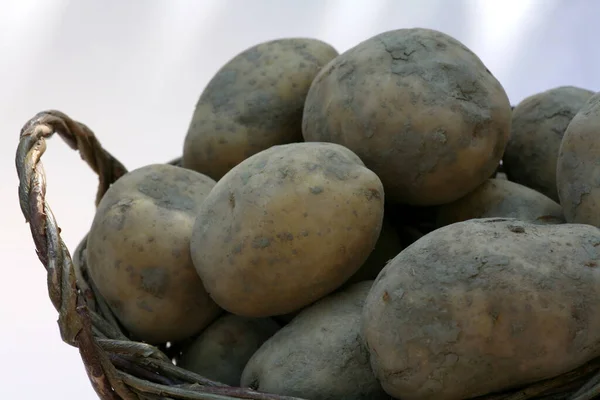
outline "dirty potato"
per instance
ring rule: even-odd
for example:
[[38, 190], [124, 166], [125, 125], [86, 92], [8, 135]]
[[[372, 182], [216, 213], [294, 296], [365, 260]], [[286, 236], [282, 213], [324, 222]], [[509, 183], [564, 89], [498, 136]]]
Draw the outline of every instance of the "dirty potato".
[[99, 291], [119, 320], [135, 339], [155, 344], [181, 340], [199, 332], [217, 317], [221, 310], [209, 297], [193, 266], [189, 246], [192, 229], [199, 207], [215, 184], [214, 180], [199, 173], [171, 165], [157, 164], [143, 167], [130, 172], [118, 179], [108, 190], [99, 204], [88, 237], [87, 250], [88, 272]]
[[508, 179], [531, 188], [544, 194], [555, 201], [559, 201], [556, 182], [556, 171], [557, 157], [564, 132], [572, 119], [585, 103], [594, 93], [588, 90], [571, 86], [562, 86], [545, 91], [526, 98], [518, 104], [513, 113], [511, 136], [508, 142], [503, 159], [504, 166]]
[[247, 318], [229, 314], [225, 314], [215, 321], [187, 346], [182, 351], [182, 355], [178, 362], [178, 366], [215, 381], [236, 387], [240, 386], [240, 381], [243, 370], [248, 361], [263, 343], [281, 328], [274, 320], [267, 318]]
[[447, 35], [433, 30], [415, 28], [394, 30], [377, 35], [359, 44], [330, 61], [318, 74], [311, 86], [306, 99], [302, 124], [303, 136], [306, 141], [334, 142], [345, 146], [356, 153], [382, 180], [388, 201], [420, 206], [437, 205], [453, 201], [473, 190], [493, 174], [502, 156], [509, 136], [512, 112], [508, 98], [502, 86], [475, 54], [458, 41]]
[[600, 229], [583, 224], [541, 225], [510, 219], [477, 219], [450, 225], [431, 232], [407, 248], [384, 268], [373, 284], [363, 310], [363, 333], [369, 349], [372, 368], [387, 393], [403, 400], [460, 400], [504, 390], [559, 375], [575, 368], [600, 355], [600, 282]]
[[489, 179], [472, 192], [454, 202], [440, 206], [436, 209], [436, 226], [439, 227], [471, 219], [496, 217], [513, 218], [525, 221], [556, 224], [565, 222], [561, 206], [553, 200], [538, 192], [525, 186], [503, 179]]
[[560, 146], [557, 164], [557, 183], [558, 193], [565, 217], [568, 222], [589, 224], [600, 227], [600, 93], [595, 93], [569, 123]]
[[314, 400], [342, 399], [347, 400], [376, 400], [389, 398], [375, 378], [370, 366], [367, 352], [361, 334], [361, 314], [364, 301], [373, 281], [365, 281], [351, 286], [335, 294], [330, 295], [307, 308], [262, 345], [249, 361], [243, 372], [241, 382], [243, 387], [250, 387], [259, 391]]
[[391, 221], [384, 216], [381, 231], [378, 239], [373, 250], [357, 272], [345, 283], [345, 286], [351, 285], [363, 281], [375, 279], [387, 262], [395, 257], [404, 247], [401, 238]]
[[338, 288], [358, 270], [373, 249], [381, 230], [384, 208], [384, 192], [379, 178], [365, 166], [354, 153], [340, 145], [328, 143], [297, 143], [272, 147], [245, 160], [236, 166], [219, 181], [201, 205], [191, 238], [191, 249], [193, 262], [207, 290], [216, 303], [229, 312], [246, 317], [265, 317], [290, 313], [310, 304]]
[[[376, 278], [379, 273], [387, 263], [397, 255], [404, 247], [403, 242], [400, 236], [394, 226], [389, 219], [384, 216], [381, 231], [378, 239], [373, 250], [369, 255], [367, 259], [361, 266], [358, 271], [351, 276], [338, 290], [342, 290], [357, 283], [365, 281], [371, 281]], [[283, 325], [287, 324], [295, 318], [302, 310], [298, 310], [293, 312], [282, 315], [274, 316], [275, 320]]]
[[285, 38], [261, 43], [242, 52], [225, 64], [212, 79], [199, 98], [185, 139], [183, 151], [183, 166], [205, 174], [217, 180], [233, 167], [248, 157], [272, 146], [302, 141], [301, 122], [304, 103], [310, 84], [320, 69], [339, 53], [328, 44], [315, 39], [301, 38]]

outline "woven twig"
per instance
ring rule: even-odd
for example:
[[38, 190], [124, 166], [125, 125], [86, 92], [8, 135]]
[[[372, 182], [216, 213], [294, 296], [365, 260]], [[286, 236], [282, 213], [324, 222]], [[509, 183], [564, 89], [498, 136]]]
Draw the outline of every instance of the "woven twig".
[[[27, 122], [22, 129], [16, 155], [16, 166], [19, 179], [19, 200], [22, 212], [30, 227], [38, 258], [47, 270], [49, 297], [59, 314], [58, 323], [62, 339], [65, 343], [78, 348], [91, 384], [101, 400], [232, 400], [239, 399], [262, 400], [297, 400], [301, 399], [258, 392], [250, 389], [231, 387], [208, 379], [174, 365], [166, 354], [154, 346], [130, 340], [87, 275], [85, 254], [87, 237], [82, 240], [72, 258], [60, 235], [60, 230], [45, 197], [46, 179], [41, 159], [46, 149], [46, 139], [57, 132], [71, 148], [79, 151], [82, 158], [98, 174], [99, 184], [96, 199], [96, 206], [111, 184], [128, 171], [124, 166], [102, 147], [91, 130], [85, 125], [73, 120], [63, 113], [52, 110], [39, 113]], [[552, 399], [588, 400], [600, 397], [600, 361], [595, 360], [573, 371], [510, 393], [482, 396], [478, 400], [507, 400]], [[181, 158], [170, 161], [170, 165], [181, 165]]]
[[[87, 276], [85, 261], [86, 237], [78, 247], [73, 260], [60, 235], [60, 230], [45, 197], [46, 191], [46, 179], [41, 158], [46, 149], [46, 139], [57, 133], [73, 150], [78, 150], [82, 158], [98, 174], [99, 184], [96, 199], [96, 206], [111, 184], [127, 172], [126, 168], [102, 147], [91, 130], [85, 125], [73, 120], [62, 112], [52, 110], [39, 113], [29, 120], [22, 129], [16, 155], [16, 167], [19, 179], [19, 200], [22, 212], [30, 227], [38, 258], [47, 270], [49, 296], [59, 315], [58, 322], [63, 342], [78, 348], [90, 381], [99, 398], [103, 400], [208, 399], [301, 400], [295, 398], [262, 393], [249, 389], [232, 387], [212, 381], [174, 365], [166, 355], [154, 346], [129, 340], [109, 308]], [[168, 162], [173, 165], [180, 165], [180, 158]]]

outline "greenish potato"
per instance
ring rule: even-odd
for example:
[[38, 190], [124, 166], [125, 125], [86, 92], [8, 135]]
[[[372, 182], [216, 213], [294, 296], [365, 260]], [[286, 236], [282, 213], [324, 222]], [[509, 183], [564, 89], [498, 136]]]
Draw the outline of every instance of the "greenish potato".
[[281, 328], [274, 320], [267, 318], [247, 318], [229, 314], [225, 314], [216, 320], [188, 345], [184, 349], [177, 365], [183, 368], [215, 381], [236, 387], [240, 387], [240, 381], [243, 370], [248, 361], [263, 343]]
[[473, 219], [497, 217], [508, 218], [515, 218], [520, 220], [544, 224], [548, 223], [555, 224], [565, 222], [561, 206], [553, 200], [542, 194], [525, 186], [503, 179], [489, 179], [472, 192], [456, 201], [437, 207], [436, 214], [436, 226], [441, 227], [454, 223]]
[[202, 174], [179, 167], [162, 164], [143, 166], [127, 173], [111, 185], [99, 204], [89, 232], [86, 255], [88, 273], [100, 293], [132, 338], [154, 344], [182, 340], [198, 333], [212, 322], [222, 311], [210, 298], [195, 270], [190, 253], [190, 239], [194, 222], [200, 206], [215, 184], [214, 180]]
[[363, 281], [322, 299], [302, 311], [289, 323], [264, 343], [251, 358], [244, 369], [241, 381], [242, 387], [250, 387], [258, 391], [315, 400], [376, 400], [389, 398], [375, 378], [369, 363], [368, 354], [361, 333], [361, 315], [363, 304], [373, 281]]
[[556, 173], [558, 193], [565, 217], [568, 222], [589, 224], [600, 228], [600, 145], [600, 92], [592, 96], [570, 122], [566, 130], [559, 150]]
[[301, 309], [337, 289], [359, 269], [373, 249], [381, 231], [384, 209], [384, 191], [378, 176], [370, 171], [353, 152], [338, 144], [313, 142], [274, 146], [243, 161], [226, 174], [215, 186], [200, 207], [190, 242], [193, 263], [207, 290], [216, 303], [230, 313], [248, 317], [265, 317], [287, 314]]
[[454, 38], [435, 30], [416, 28], [388, 31], [364, 41], [333, 59], [321, 70], [312, 83], [306, 99], [302, 123], [304, 141], [336, 142], [355, 152], [382, 180], [388, 202], [419, 206], [434, 206], [454, 201], [473, 190], [493, 174], [500, 162], [510, 133], [512, 110], [504, 88], [474, 53]]
[[245, 50], [226, 63], [211, 80], [199, 98], [184, 142], [182, 166], [203, 173], [217, 180], [232, 168], [248, 157], [272, 146], [303, 141], [301, 132], [302, 116], [305, 98], [312, 81], [320, 69], [338, 54], [332, 46], [319, 40], [308, 38], [285, 38], [261, 43]]
[[600, 268], [600, 229], [582, 224], [539, 225], [514, 219], [491, 218], [460, 222], [435, 230], [408, 247], [385, 267], [374, 282], [365, 303], [362, 314], [363, 334], [370, 353], [370, 361], [375, 374], [388, 394], [403, 400], [461, 400], [504, 391], [557, 376], [577, 368], [600, 355]]
[[511, 133], [503, 158], [503, 163], [508, 179], [533, 189], [558, 202], [559, 198], [557, 190], [556, 176], [557, 160], [560, 145], [565, 131], [571, 120], [586, 102], [595, 93], [589, 90], [571, 86], [561, 86], [528, 97], [519, 103], [513, 113]]

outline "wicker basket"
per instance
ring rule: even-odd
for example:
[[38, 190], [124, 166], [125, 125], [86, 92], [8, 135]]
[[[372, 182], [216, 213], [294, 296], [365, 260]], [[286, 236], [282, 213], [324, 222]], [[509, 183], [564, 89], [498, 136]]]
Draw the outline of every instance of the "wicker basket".
[[[38, 257], [47, 270], [49, 296], [59, 315], [59, 324], [62, 341], [78, 348], [90, 381], [100, 399], [107, 400], [207, 399], [212, 400], [241, 399], [274, 400], [291, 400], [295, 398], [258, 392], [250, 389], [231, 387], [208, 379], [178, 367], [172, 362], [177, 352], [176, 346], [154, 346], [130, 340], [92, 284], [87, 278], [85, 259], [86, 238], [76, 249], [72, 258], [60, 235], [60, 229], [45, 198], [46, 180], [40, 159], [46, 148], [45, 140], [57, 132], [71, 148], [79, 151], [82, 158], [97, 173], [99, 180], [96, 205], [112, 183], [127, 171], [124, 166], [102, 147], [91, 130], [83, 124], [73, 120], [61, 112], [52, 110], [38, 113], [22, 127], [16, 157], [16, 166], [19, 179], [19, 199], [22, 212], [30, 226]], [[524, 388], [517, 388], [509, 392], [485, 396], [478, 399], [493, 400], [557, 399], [582, 400], [600, 398], [600, 358], [568, 373]], [[169, 164], [178, 165], [179, 160], [174, 160]]]

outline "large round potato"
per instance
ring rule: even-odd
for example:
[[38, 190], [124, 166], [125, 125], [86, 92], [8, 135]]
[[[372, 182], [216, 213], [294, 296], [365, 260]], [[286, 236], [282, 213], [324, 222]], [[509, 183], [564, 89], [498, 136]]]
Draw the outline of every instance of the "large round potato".
[[205, 174], [217, 180], [233, 167], [251, 155], [275, 145], [302, 141], [301, 125], [304, 103], [309, 87], [319, 70], [339, 53], [328, 44], [318, 40], [305, 38], [286, 38], [261, 43], [242, 52], [225, 64], [212, 79], [202, 93], [197, 104], [185, 139], [183, 151], [183, 166]]
[[513, 112], [511, 135], [507, 145], [503, 159], [504, 168], [509, 180], [519, 183], [542, 193], [555, 201], [559, 201], [556, 182], [556, 166], [559, 149], [563, 135], [570, 121], [586, 102], [594, 93], [588, 90], [571, 86], [562, 86], [545, 91], [529, 97], [520, 102]]
[[265, 317], [285, 314], [301, 309], [338, 288], [358, 270], [373, 249], [380, 233], [383, 218], [384, 192], [379, 178], [362, 164], [361, 160], [348, 149], [332, 143], [296, 143], [272, 147], [247, 159], [235, 167], [219, 181], [201, 205], [191, 238], [192, 259], [200, 277], [214, 301], [230, 313], [250, 317]]
[[133, 338], [155, 344], [181, 340], [199, 332], [217, 317], [222, 310], [211, 300], [195, 270], [191, 258], [189, 244], [195, 218], [201, 204], [215, 184], [213, 180], [199, 173], [170, 165], [157, 164], [143, 167], [130, 172], [118, 179], [108, 190], [99, 204], [89, 233], [87, 247], [88, 272], [94, 283], [117, 317]]
[[242, 387], [250, 387], [259, 391], [314, 400], [330, 400], [334, 399], [355, 400], [376, 400], [389, 398], [376, 380], [369, 363], [368, 356], [361, 333], [361, 313], [364, 302], [373, 281], [365, 281], [351, 286], [333, 295], [328, 296], [302, 311], [299, 315], [264, 343], [251, 358], [244, 369], [241, 380]]
[[454, 223], [472, 219], [498, 217], [511, 218], [543, 224], [549, 223], [554, 224], [565, 222], [561, 206], [553, 200], [538, 192], [525, 186], [503, 179], [489, 179], [472, 192], [454, 202], [439, 206], [436, 211], [436, 226], [440, 227]]
[[586, 103], [571, 121], [566, 130], [560, 147], [557, 164], [557, 185], [558, 193], [565, 217], [568, 222], [584, 223], [600, 227], [600, 94], [596, 93]]
[[363, 310], [364, 336], [370, 352], [372, 368], [386, 391], [392, 396], [406, 400], [460, 400], [504, 390], [565, 373], [600, 355], [600, 259], [600, 229], [587, 225], [566, 224], [558, 225], [540, 225], [509, 219], [476, 219], [453, 224], [431, 232], [406, 249], [384, 268], [373, 284]]
[[442, 33], [432, 30], [415, 28], [394, 30], [377, 35], [361, 43], [330, 61], [316, 77], [307, 95], [302, 124], [305, 141], [321, 141], [339, 143], [354, 151], [382, 180], [389, 201], [414, 205], [439, 205], [456, 200], [474, 189], [492, 175], [498, 166], [510, 133], [511, 107], [504, 89], [476, 55], [458, 41]]
[[188, 345], [184, 349], [177, 365], [181, 367], [201, 375], [209, 379], [235, 387], [240, 386], [242, 372], [248, 361], [264, 342], [279, 330], [280, 326], [271, 318], [245, 318], [230, 314], [226, 314], [216, 320]]

